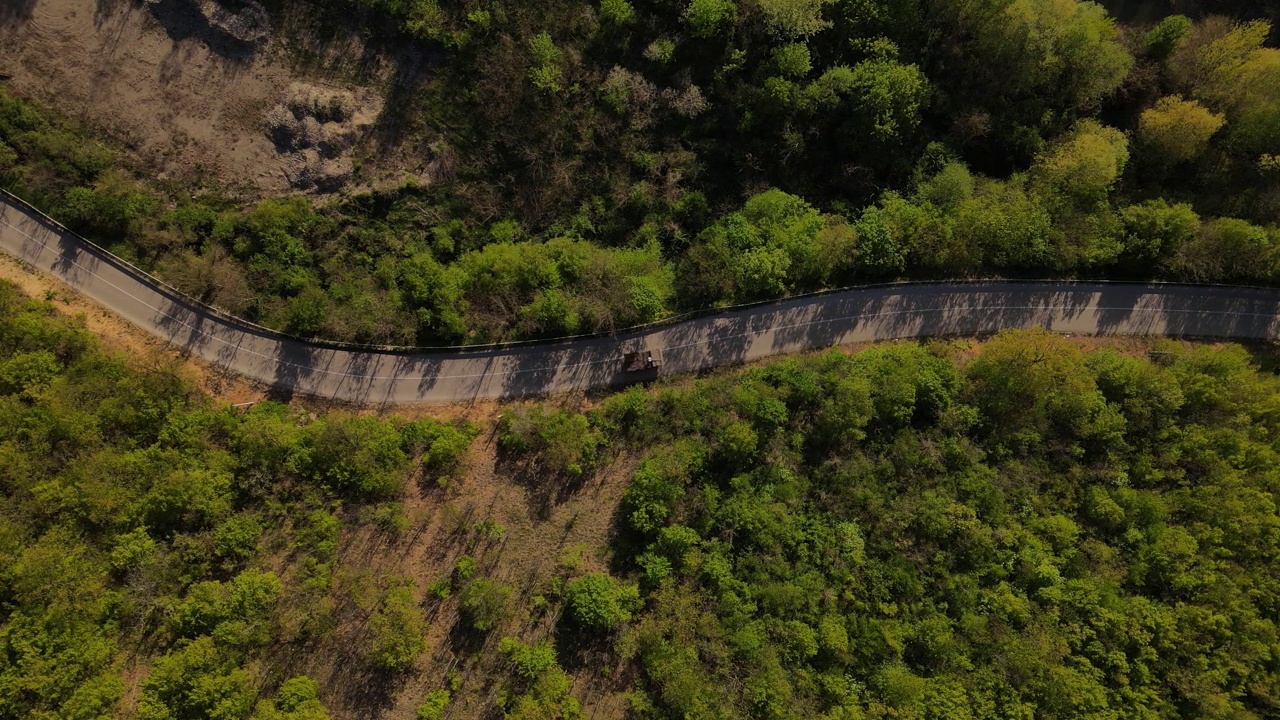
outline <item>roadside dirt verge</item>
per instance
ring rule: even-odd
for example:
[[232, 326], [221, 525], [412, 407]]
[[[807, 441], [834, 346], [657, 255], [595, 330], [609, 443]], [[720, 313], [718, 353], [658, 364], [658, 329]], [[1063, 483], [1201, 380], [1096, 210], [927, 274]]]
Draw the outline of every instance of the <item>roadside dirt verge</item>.
[[180, 363], [182, 372], [202, 390], [220, 401], [231, 403], [257, 402], [266, 398], [266, 390], [231, 373], [180, 353], [176, 348], [145, 332], [51, 277], [35, 271], [7, 254], [0, 254], [0, 279], [12, 282], [31, 298], [49, 300], [63, 314], [83, 317], [86, 328], [100, 339], [104, 346], [110, 350], [124, 353], [140, 362]]

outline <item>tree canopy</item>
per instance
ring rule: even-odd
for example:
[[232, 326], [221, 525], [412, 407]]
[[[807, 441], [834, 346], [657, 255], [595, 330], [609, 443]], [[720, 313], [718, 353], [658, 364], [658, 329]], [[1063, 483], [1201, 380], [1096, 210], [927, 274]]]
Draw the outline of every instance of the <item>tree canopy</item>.
[[[7, 92], [0, 96], [0, 187], [18, 192], [82, 232], [188, 292], [254, 322], [302, 335], [380, 344], [437, 345], [608, 332], [707, 307], [881, 279], [1025, 273], [1068, 276], [1084, 273], [1169, 279], [1204, 278], [1203, 264], [1232, 264], [1227, 257], [1180, 262], [1168, 255], [1134, 263], [1120, 215], [1124, 208], [1155, 202], [1189, 206], [1206, 228], [1242, 221], [1274, 234], [1280, 213], [1280, 51], [1271, 46], [1272, 27], [1254, 5], [1124, 23], [1098, 3], [1078, 0], [960, 0], [956, 2], [785, 0], [684, 0], [673, 5], [625, 0], [505, 0], [484, 8], [450, 0], [337, 0], [315, 7], [318, 27], [356, 28], [389, 47], [415, 46], [437, 62], [419, 90], [396, 94], [397, 136], [413, 141], [433, 177], [317, 201], [303, 196], [251, 200], [213, 188], [182, 190], [130, 174], [129, 153], [93, 141], [92, 133]], [[1274, 283], [1275, 267], [1259, 261], [1231, 277], [1252, 283]], [[1195, 245], [1208, 254], [1231, 246], [1209, 240]]]

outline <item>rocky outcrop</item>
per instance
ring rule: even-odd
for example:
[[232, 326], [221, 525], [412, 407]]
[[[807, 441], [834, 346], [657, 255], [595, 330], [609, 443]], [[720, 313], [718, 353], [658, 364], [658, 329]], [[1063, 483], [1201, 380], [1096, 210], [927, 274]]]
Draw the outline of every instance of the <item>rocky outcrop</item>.
[[269, 42], [272, 30], [270, 16], [262, 5], [252, 0], [246, 0], [236, 12], [212, 0], [204, 0], [196, 5], [210, 27], [223, 33], [231, 39], [241, 44], [261, 46]]
[[349, 152], [372, 123], [377, 110], [361, 104], [352, 93], [344, 90], [333, 90], [299, 83], [290, 86], [281, 101], [267, 113], [266, 128], [284, 162], [284, 171], [293, 187], [305, 190], [315, 189], [324, 192], [335, 190], [348, 182], [354, 167]]

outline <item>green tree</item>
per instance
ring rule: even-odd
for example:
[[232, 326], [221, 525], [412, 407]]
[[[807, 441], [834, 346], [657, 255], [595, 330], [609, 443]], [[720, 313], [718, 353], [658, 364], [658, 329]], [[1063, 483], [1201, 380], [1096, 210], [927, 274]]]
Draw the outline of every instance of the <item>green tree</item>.
[[1069, 134], [1058, 140], [1037, 157], [1031, 172], [1034, 186], [1049, 203], [1063, 203], [1076, 207], [1087, 207], [1106, 200], [1108, 193], [1121, 176], [1129, 158], [1127, 138], [1120, 131], [1089, 120], [1078, 123]]
[[499, 692], [497, 702], [506, 720], [580, 720], [581, 704], [570, 693], [572, 683], [568, 676], [558, 665], [553, 647], [546, 640], [530, 646], [515, 638], [505, 637], [498, 648], [509, 658], [513, 677]]
[[779, 74], [785, 77], [801, 77], [809, 73], [812, 68], [810, 52], [808, 46], [803, 43], [790, 43], [774, 49], [772, 56], [772, 62], [775, 69]]
[[1241, 24], [1206, 23], [1198, 27], [1196, 34], [1181, 46], [1170, 63], [1179, 81], [1193, 96], [1226, 113], [1228, 140], [1238, 151], [1253, 155], [1280, 151], [1280, 80], [1280, 53], [1263, 45], [1271, 30], [1270, 23], [1255, 21]]
[[593, 573], [571, 580], [564, 589], [569, 620], [584, 629], [600, 632], [616, 630], [631, 618], [631, 614], [639, 604], [638, 588], [634, 585], [620, 583], [608, 575]]
[[1027, 192], [1025, 176], [1016, 176], [1005, 182], [989, 181], [978, 184], [973, 196], [956, 207], [953, 230], [957, 245], [963, 252], [978, 254], [987, 264], [999, 268], [1039, 268], [1051, 266], [1055, 260], [1052, 249], [1056, 234], [1054, 224], [1048, 210], [1036, 195]]
[[409, 459], [403, 448], [402, 437], [395, 427], [376, 418], [334, 414], [304, 427], [298, 463], [305, 476], [328, 489], [360, 498], [372, 498], [389, 496], [399, 489]]
[[763, 18], [770, 32], [783, 39], [810, 36], [830, 26], [830, 22], [823, 18], [824, 6], [831, 0], [754, 0], [756, 8]]
[[605, 22], [613, 26], [622, 26], [630, 23], [634, 20], [635, 10], [628, 0], [601, 0], [600, 7], [600, 15]]
[[288, 315], [286, 326], [290, 332], [306, 337], [311, 337], [320, 333], [326, 321], [328, 306], [328, 298], [322, 289], [309, 284], [299, 295], [289, 300]]
[[1201, 155], [1208, 146], [1209, 140], [1225, 123], [1225, 116], [1211, 112], [1194, 100], [1188, 101], [1172, 95], [1159, 100], [1155, 106], [1144, 111], [1139, 118], [1138, 139], [1144, 149], [1159, 162], [1170, 163], [1187, 162]]
[[1231, 218], [1216, 218], [1202, 223], [1198, 235], [1182, 244], [1172, 261], [1172, 268], [1193, 280], [1207, 282], [1244, 281], [1271, 277], [1276, 265], [1276, 241], [1265, 229], [1242, 220]]
[[560, 64], [561, 60], [561, 51], [546, 31], [532, 37], [529, 41], [529, 49], [532, 62], [528, 72], [533, 85], [537, 90], [547, 93], [557, 93], [561, 91], [563, 74]]
[[844, 225], [839, 219], [824, 216], [800, 198], [777, 190], [770, 190], [750, 198], [740, 211], [726, 216], [699, 235], [695, 244], [677, 270], [681, 285], [689, 295], [687, 301], [691, 306], [709, 302], [738, 301], [781, 294], [799, 287], [816, 286], [852, 263], [852, 258], [819, 254], [825, 244]]
[[427, 693], [422, 703], [416, 709], [415, 714], [416, 720], [442, 720], [445, 711], [451, 699], [451, 692], [442, 688]]
[[[1119, 86], [1134, 62], [1122, 43], [1116, 24], [1099, 4], [1072, 0], [1022, 0], [989, 2], [978, 0], [954, 6], [958, 24], [976, 38], [976, 52], [966, 58], [966, 70], [973, 73], [996, 96], [1027, 105], [1027, 111], [1047, 107], [1069, 112], [1093, 107]], [[1028, 121], [1039, 122], [1042, 118], [1031, 116]]]
[[273, 573], [249, 570], [239, 574], [228, 583], [208, 581], [194, 585], [182, 603], [176, 608], [171, 622], [177, 635], [188, 637], [210, 634], [223, 644], [242, 649], [248, 649], [265, 644], [271, 640], [271, 615], [283, 589], [282, 581]]
[[1189, 204], [1171, 204], [1161, 198], [1122, 208], [1120, 214], [1125, 233], [1123, 258], [1126, 260], [1149, 268], [1151, 262], [1161, 262], [1176, 254], [1183, 245], [1197, 236], [1200, 228], [1200, 219]]
[[319, 687], [315, 680], [305, 676], [298, 676], [285, 681], [278, 690], [274, 699], [260, 701], [257, 705], [251, 720], [328, 720], [329, 715], [324, 705], [318, 698]]
[[1069, 443], [1104, 435], [1114, 430], [1115, 414], [1108, 409], [1079, 351], [1057, 337], [1044, 332], [1018, 333], [1005, 332], [998, 335], [987, 344], [981, 357], [967, 368], [972, 402], [981, 410], [993, 439], [1007, 450], [1024, 453], [1053, 437]]
[[692, 474], [701, 464], [705, 450], [695, 444], [682, 444], [650, 454], [640, 464], [632, 480], [624, 494], [623, 505], [630, 527], [643, 534], [653, 534], [666, 524], [676, 503], [683, 495]]
[[1218, 106], [1229, 107], [1243, 100], [1248, 92], [1244, 85], [1251, 62], [1257, 60], [1270, 29], [1267, 23], [1259, 21], [1240, 24], [1222, 21], [1199, 25], [1189, 42], [1183, 43], [1178, 49], [1177, 55], [1170, 64], [1177, 80], [1195, 96], [1208, 100]]
[[1154, 27], [1142, 36], [1142, 43], [1148, 55], [1158, 61], [1163, 61], [1170, 57], [1178, 48], [1185, 38], [1193, 23], [1189, 18], [1184, 15], [1175, 14], [1165, 17]]
[[737, 14], [737, 7], [733, 0], [691, 0], [683, 14], [684, 19], [690, 27], [691, 31], [696, 37], [707, 38], [712, 37], [722, 32], [735, 22]]
[[409, 669], [426, 648], [425, 634], [426, 624], [421, 610], [415, 601], [412, 580], [406, 578], [398, 581], [384, 593], [377, 608], [369, 618], [365, 654], [371, 664], [380, 669], [400, 673]]
[[479, 578], [470, 582], [460, 595], [460, 606], [464, 619], [477, 632], [486, 633], [493, 629], [507, 617], [512, 592], [512, 588], [507, 584], [487, 578]]
[[178, 718], [189, 718], [193, 720], [238, 720], [249, 716], [253, 706], [255, 695], [248, 673], [235, 665], [231, 658], [218, 649], [212, 637], [202, 636], [180, 649], [169, 652], [158, 660], [147, 677], [142, 681], [137, 716], [143, 720], [174, 720]]
[[905, 140], [915, 129], [920, 121], [920, 111], [930, 93], [930, 86], [924, 74], [916, 65], [900, 63], [892, 59], [873, 59], [856, 64], [849, 79], [849, 93], [857, 114], [864, 118], [864, 127], [877, 139], [884, 142]]
[[17, 353], [0, 362], [0, 393], [9, 394], [20, 394], [31, 397], [49, 384], [62, 370], [57, 357], [51, 352], [44, 350]]
[[599, 452], [606, 441], [605, 436], [592, 426], [587, 417], [580, 413], [559, 409], [550, 409], [540, 405], [526, 405], [505, 413], [501, 421], [499, 443], [505, 450], [536, 454], [538, 462], [550, 471], [575, 476], [580, 475], [594, 467], [599, 458]]
[[[872, 277], [892, 277], [902, 272], [905, 266], [907, 248], [903, 246], [905, 239], [894, 222], [896, 218], [892, 209], [872, 206], [864, 211], [855, 226], [858, 238], [857, 253], [857, 266], [860, 271]], [[889, 208], [897, 208], [900, 200], [897, 196], [890, 196], [883, 201]]]

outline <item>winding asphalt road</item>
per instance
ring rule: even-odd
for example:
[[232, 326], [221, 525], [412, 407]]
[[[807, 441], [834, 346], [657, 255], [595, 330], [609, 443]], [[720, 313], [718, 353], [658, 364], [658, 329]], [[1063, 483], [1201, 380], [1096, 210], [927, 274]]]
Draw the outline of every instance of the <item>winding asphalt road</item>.
[[912, 337], [974, 335], [1010, 328], [1044, 327], [1063, 333], [1157, 335], [1270, 340], [1280, 336], [1280, 290], [1156, 284], [1008, 282], [894, 285], [844, 291], [747, 308], [613, 337], [473, 350], [411, 353], [340, 349], [286, 338], [229, 317], [187, 299], [30, 210], [0, 197], [0, 249], [55, 277], [138, 326], [210, 362], [285, 392], [370, 404], [465, 401], [607, 387], [629, 379], [621, 370], [622, 353], [633, 349], [661, 352], [665, 372], [687, 372], [779, 354], [849, 343]]

